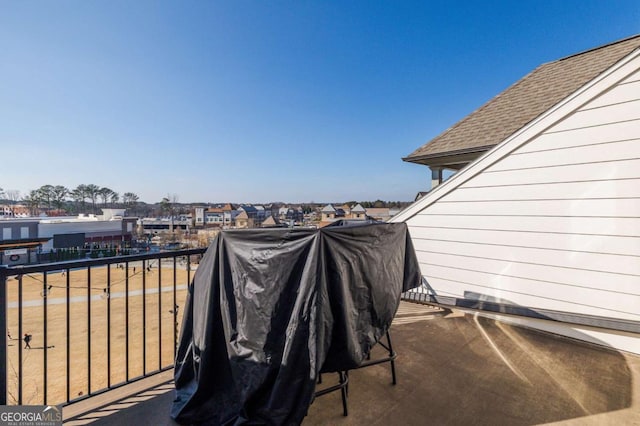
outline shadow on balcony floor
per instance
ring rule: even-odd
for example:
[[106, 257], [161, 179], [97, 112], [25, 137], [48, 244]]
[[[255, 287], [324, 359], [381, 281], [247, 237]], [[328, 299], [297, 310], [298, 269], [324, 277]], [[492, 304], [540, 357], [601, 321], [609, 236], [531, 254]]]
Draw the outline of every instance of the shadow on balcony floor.
[[[339, 392], [317, 398], [310, 408], [304, 425], [379, 425], [400, 424], [409, 425], [442, 424], [453, 425], [486, 424], [530, 425], [554, 422], [565, 424], [640, 424], [640, 396], [638, 390], [640, 375], [640, 357], [623, 354], [596, 346], [540, 332], [507, 325], [469, 314], [448, 313], [427, 307], [403, 302], [392, 328], [393, 343], [398, 355], [397, 367], [398, 384], [393, 387], [388, 363], [350, 372], [349, 417], [343, 417]], [[141, 425], [177, 425], [168, 416], [173, 397], [172, 383], [164, 383], [119, 399], [75, 417], [66, 423], [70, 425], [90, 424], [97, 426], [130, 424]]]

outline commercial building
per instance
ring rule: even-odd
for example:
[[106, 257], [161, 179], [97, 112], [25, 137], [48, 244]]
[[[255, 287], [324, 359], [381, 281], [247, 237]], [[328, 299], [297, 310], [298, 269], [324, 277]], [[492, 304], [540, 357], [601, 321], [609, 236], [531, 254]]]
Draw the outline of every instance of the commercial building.
[[33, 263], [38, 261], [38, 255], [60, 249], [81, 248], [94, 245], [120, 247], [129, 245], [136, 227], [137, 217], [124, 217], [125, 209], [103, 209], [103, 215], [82, 215], [71, 217], [48, 217], [10, 218], [0, 219], [0, 264], [12, 265], [19, 264]]

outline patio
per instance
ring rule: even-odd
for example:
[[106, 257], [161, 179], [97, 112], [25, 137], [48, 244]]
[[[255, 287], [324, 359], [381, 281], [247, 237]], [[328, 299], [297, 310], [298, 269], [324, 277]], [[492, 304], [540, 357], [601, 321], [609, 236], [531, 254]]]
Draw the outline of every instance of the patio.
[[[394, 347], [398, 353], [397, 368], [398, 384], [393, 387], [388, 363], [350, 372], [349, 397], [349, 416], [343, 417], [339, 391], [317, 398], [310, 408], [304, 425], [359, 425], [488, 424], [529, 425], [545, 423], [578, 424], [640, 424], [640, 394], [637, 389], [640, 378], [640, 358], [565, 338], [532, 330], [510, 326], [470, 313], [445, 311], [425, 305], [403, 302], [391, 328]], [[173, 397], [170, 371], [137, 383], [64, 407], [65, 424], [102, 426], [127, 424], [148, 425], [176, 425], [168, 416]], [[334, 383], [332, 375], [324, 375], [323, 379], [326, 384]]]

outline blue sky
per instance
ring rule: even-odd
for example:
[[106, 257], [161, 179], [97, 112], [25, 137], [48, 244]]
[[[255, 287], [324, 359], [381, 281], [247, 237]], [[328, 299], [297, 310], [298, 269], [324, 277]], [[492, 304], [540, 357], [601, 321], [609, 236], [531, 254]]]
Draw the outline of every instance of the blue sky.
[[0, 188], [28, 192], [48, 183], [73, 188], [82, 183], [109, 187], [120, 193], [135, 192], [143, 202], [155, 203], [168, 194], [177, 194], [180, 202], [321, 202], [357, 200], [412, 200], [417, 192], [429, 188], [430, 174], [426, 167], [403, 162], [402, 158], [467, 115], [540, 64], [639, 33], [640, 3], [633, 1], [386, 1], [240, 1], [177, 2], [151, 1], [3, 1], [0, 5]]

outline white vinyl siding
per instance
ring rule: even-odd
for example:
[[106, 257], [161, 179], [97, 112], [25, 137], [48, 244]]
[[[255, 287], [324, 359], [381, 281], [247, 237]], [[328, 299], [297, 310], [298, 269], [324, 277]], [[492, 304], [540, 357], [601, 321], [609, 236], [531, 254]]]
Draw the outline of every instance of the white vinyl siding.
[[[632, 276], [635, 281], [640, 273], [640, 267], [638, 262], [630, 261], [625, 261], [615, 254], [611, 254], [554, 250], [508, 245], [497, 245], [489, 247], [481, 243], [462, 243], [458, 242], [428, 239], [417, 239], [412, 235], [414, 246], [420, 261], [424, 264], [430, 263], [432, 254], [448, 254], [460, 257], [462, 263], [464, 258], [476, 258], [511, 262], [528, 263], [575, 270], [593, 271]], [[428, 269], [422, 270], [428, 273]]]
[[546, 183], [570, 182], [603, 182], [603, 167], [606, 171], [605, 180], [637, 179], [640, 166], [640, 159], [629, 159], [606, 163], [592, 163], [568, 165], [557, 167], [505, 171], [499, 172], [485, 172], [475, 178], [468, 184], [475, 187], [508, 185], [517, 186]]
[[627, 78], [620, 82], [621, 83], [617, 86], [615, 87], [619, 87], [622, 85], [633, 82], [638, 81], [640, 81], [640, 70], [639, 70], [634, 73], [630, 74]]
[[640, 100], [616, 104], [605, 107], [589, 109], [579, 111], [571, 117], [554, 128], [554, 131], [563, 131], [601, 125], [638, 119], [638, 112], [640, 112]]
[[[636, 217], [625, 218], [621, 217], [574, 217], [526, 216], [513, 216], [493, 215], [475, 216], [472, 224], [466, 215], [438, 215], [430, 214], [416, 217], [411, 226], [418, 227], [433, 227], [445, 229], [449, 228], [458, 229], [508, 231], [538, 232], [543, 229], [545, 233], [594, 235], [640, 235], [640, 218]], [[637, 266], [640, 272], [640, 261]]]
[[[565, 199], [600, 199], [623, 198], [636, 198], [640, 196], [640, 179], [628, 179], [624, 182], [611, 180], [605, 181], [597, 181], [595, 185], [593, 181], [538, 183], [529, 183], [525, 185], [509, 184], [497, 186], [489, 186], [485, 188], [482, 195], [488, 197], [483, 200], [477, 200], [473, 198], [478, 195], [477, 187], [465, 186], [458, 189], [445, 198], [449, 202], [500, 200], [525, 200], [542, 199], [546, 200]], [[514, 193], [514, 186], [517, 186], [517, 193]]]
[[[561, 167], [569, 165], [612, 163], [632, 159], [640, 159], [640, 138], [622, 141], [569, 147], [553, 150], [553, 152], [546, 151], [530, 152], [520, 154], [516, 152], [491, 168], [486, 172], [492, 172], [540, 168]], [[638, 104], [638, 113], [640, 119], [640, 104]], [[614, 163], [607, 166], [615, 167]], [[568, 138], [573, 135], [563, 135]]]
[[640, 98], [640, 74], [636, 73], [632, 77], [627, 79], [610, 91], [600, 96], [600, 97], [589, 104], [589, 108], [597, 108], [623, 102], [636, 101]]
[[[415, 227], [411, 229], [411, 234], [414, 239], [431, 239], [440, 241], [459, 242], [463, 244], [474, 244], [492, 246], [500, 245], [515, 247], [538, 248], [560, 251], [612, 254], [640, 257], [640, 248], [639, 237], [625, 236], [582, 235], [569, 232], [565, 233], [551, 233], [541, 230], [530, 230], [525, 232], [517, 231], [505, 231], [449, 228], [443, 229], [434, 227], [426, 228]], [[484, 248], [490, 251], [490, 246]], [[640, 295], [640, 280], [638, 291]]]
[[425, 196], [425, 208], [406, 220], [424, 276], [437, 295], [462, 298], [494, 300], [521, 306], [640, 321], [640, 72], [635, 72], [544, 130], [506, 155], [466, 178], [447, 192], [447, 183], [434, 194], [432, 202]]
[[[434, 277], [429, 280], [431, 286], [436, 287], [447, 288], [447, 291], [438, 292], [440, 296], [458, 296], [462, 292], [468, 299], [483, 300], [488, 294], [492, 300], [509, 304], [530, 307], [535, 310], [539, 306], [563, 312], [576, 312], [577, 305], [581, 308], [578, 312], [586, 312], [590, 315], [612, 318], [628, 319], [637, 321], [638, 316], [631, 313], [636, 311], [637, 305], [625, 296], [606, 290], [601, 290], [578, 288], [572, 289], [575, 296], [570, 299], [564, 298], [558, 298], [558, 291], [567, 291], [566, 286], [548, 284], [535, 280], [504, 276], [501, 280], [491, 279], [491, 274], [475, 273], [472, 281], [465, 281], [468, 275], [458, 270], [427, 265], [434, 270]], [[495, 287], [501, 285], [508, 286], [508, 290]], [[616, 309], [607, 309], [606, 306], [616, 305]], [[531, 292], [532, 285], [537, 288], [538, 292]]]
[[[592, 269], [588, 270], [541, 264], [537, 264], [520, 260], [493, 259], [484, 257], [463, 256], [459, 254], [431, 253], [423, 264], [462, 270], [488, 274], [492, 274], [497, 270], [502, 271], [501, 277], [507, 276], [525, 279], [535, 279], [539, 281], [542, 276], [545, 283], [571, 286], [579, 288], [598, 290], [601, 286], [600, 282], [609, 281], [615, 284], [611, 289], [611, 293], [621, 296], [637, 293], [637, 279], [634, 275], [615, 272], [605, 272]], [[635, 310], [630, 313], [638, 314]]]
[[633, 121], [619, 122], [594, 127], [571, 130], [571, 137], [566, 136], [565, 132], [552, 132], [548, 131], [539, 137], [534, 146], [526, 145], [519, 148], [517, 152], [521, 154], [529, 152], [548, 150], [556, 150], [576, 146], [614, 142], [628, 140], [630, 135], [636, 134], [640, 127], [640, 121], [634, 119]]
[[503, 200], [480, 202], [439, 202], [429, 208], [431, 214], [458, 214], [473, 215], [514, 216], [538, 216], [601, 217], [637, 217], [640, 210], [640, 199], [585, 199], [543, 200], [536, 199], [532, 200]]

